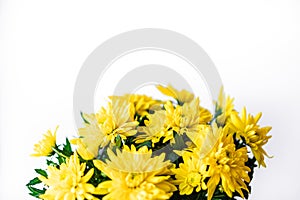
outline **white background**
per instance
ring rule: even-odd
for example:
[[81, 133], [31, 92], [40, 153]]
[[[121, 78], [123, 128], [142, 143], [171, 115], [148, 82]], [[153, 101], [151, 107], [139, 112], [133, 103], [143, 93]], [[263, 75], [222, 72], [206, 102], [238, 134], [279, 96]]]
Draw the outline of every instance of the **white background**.
[[237, 110], [246, 105], [251, 113], [263, 112], [261, 125], [273, 125], [272, 138], [266, 148], [274, 158], [267, 161], [267, 169], [257, 169], [252, 183], [253, 189], [250, 200], [297, 199], [300, 194], [300, 159], [298, 146], [300, 141], [299, 120], [300, 96], [299, 92], [300, 52], [300, 4], [298, 0], [272, 1], [233, 1], [227, 0], [203, 2], [199, 1], [185, 1], [181, 3], [175, 0], [129, 1], [69, 1], [56, 0], [48, 1], [38, 0], [18, 1], [12, 0], [2, 1], [0, 3], [0, 106], [1, 153], [0, 158], [0, 199], [30, 199], [24, 184], [33, 176], [33, 169], [42, 165], [42, 160], [30, 157], [33, 145], [48, 128], [54, 129], [56, 125], [60, 125], [58, 133], [61, 137], [75, 135], [72, 109], [74, 84], [81, 65], [89, 54], [105, 40], [117, 34], [134, 29], [148, 27], [169, 29], [182, 33], [200, 44], [213, 60], [219, 71], [227, 92], [234, 97]]

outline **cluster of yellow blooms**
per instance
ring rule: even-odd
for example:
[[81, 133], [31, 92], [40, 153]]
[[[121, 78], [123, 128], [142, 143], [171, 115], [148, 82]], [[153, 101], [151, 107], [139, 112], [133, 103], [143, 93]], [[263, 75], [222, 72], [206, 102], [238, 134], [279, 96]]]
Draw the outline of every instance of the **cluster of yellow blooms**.
[[[202, 194], [202, 199], [211, 200], [217, 192], [231, 198], [238, 196], [245, 198], [245, 194], [249, 193], [249, 184], [251, 180], [249, 176], [255, 166], [248, 163], [250, 158], [255, 159], [260, 166], [266, 167], [264, 157], [268, 156], [263, 147], [272, 136], [266, 135], [272, 127], [260, 127], [258, 123], [261, 113], [255, 116], [246, 113], [245, 107], [239, 114], [234, 108], [232, 98], [225, 96], [222, 89], [216, 104], [216, 111], [213, 115], [210, 111], [200, 106], [200, 100], [191, 93], [185, 90], [178, 91], [170, 85], [166, 87], [158, 85], [158, 90], [173, 99], [168, 101], [157, 100], [145, 95], [129, 94], [122, 96], [111, 96], [107, 107], [94, 114], [83, 114], [84, 126], [78, 130], [80, 137], [70, 141], [77, 148], [71, 155], [63, 155], [56, 144], [56, 132], [49, 131], [44, 135], [44, 139], [35, 145], [35, 152], [32, 156], [52, 156], [56, 153], [63, 157], [64, 161], [57, 165], [49, 164], [46, 175], [42, 175], [37, 178], [46, 187], [38, 198], [48, 200], [64, 199], [69, 200], [99, 199], [108, 200], [152, 200], [175, 199], [175, 195], [183, 195]], [[172, 153], [177, 155], [176, 160], [169, 159], [167, 153], [154, 154], [158, 149], [166, 146], [173, 147]], [[175, 147], [179, 137], [183, 145], [179, 149]]]

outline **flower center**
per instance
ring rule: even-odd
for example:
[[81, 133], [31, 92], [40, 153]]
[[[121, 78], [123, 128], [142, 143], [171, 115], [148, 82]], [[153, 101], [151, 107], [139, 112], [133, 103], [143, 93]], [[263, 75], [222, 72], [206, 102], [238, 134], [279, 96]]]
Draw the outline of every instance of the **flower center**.
[[200, 184], [201, 179], [201, 175], [197, 172], [192, 172], [194, 173], [189, 173], [187, 177], [187, 183], [193, 187], [195, 187]]
[[140, 173], [129, 173], [126, 177], [126, 183], [128, 187], [133, 188], [137, 187], [143, 182], [145, 177], [144, 174]]

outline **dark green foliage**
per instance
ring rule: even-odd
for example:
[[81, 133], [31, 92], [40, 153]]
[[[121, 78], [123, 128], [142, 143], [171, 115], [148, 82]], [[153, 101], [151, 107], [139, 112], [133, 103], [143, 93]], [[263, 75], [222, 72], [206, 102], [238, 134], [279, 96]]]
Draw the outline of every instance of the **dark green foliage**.
[[62, 153], [67, 156], [70, 157], [73, 153], [70, 142], [69, 141], [67, 137], [66, 140], [66, 144], [63, 145], [63, 148]]
[[29, 194], [34, 197], [39, 198], [39, 196], [45, 193], [46, 192], [46, 188], [41, 189], [37, 189], [37, 188], [30, 186], [32, 185], [27, 185], [28, 190], [29, 188], [30, 193]]
[[[45, 193], [46, 189], [45, 187], [41, 187], [43, 188], [41, 189], [35, 187], [38, 186], [41, 182], [38, 177], [35, 177], [26, 184], [27, 187], [30, 192], [29, 194], [34, 197], [39, 198], [39, 196]], [[39, 169], [35, 169], [36, 172], [41, 175], [47, 177], [47, 175], [46, 171]]]
[[35, 178], [29, 181], [30, 182], [26, 184], [26, 186], [35, 185], [41, 183], [40, 179], [36, 177]]
[[38, 174], [43, 176], [47, 178], [48, 176], [47, 177], [47, 172], [45, 170], [39, 169], [35, 169], [36, 173], [38, 173]]
[[49, 166], [50, 166], [59, 167], [57, 166], [59, 165], [51, 160], [46, 160], [46, 164]]
[[135, 147], [138, 149], [144, 146], [147, 146], [148, 149], [151, 149], [152, 147], [152, 142], [150, 141], [146, 141], [144, 142], [139, 144]]

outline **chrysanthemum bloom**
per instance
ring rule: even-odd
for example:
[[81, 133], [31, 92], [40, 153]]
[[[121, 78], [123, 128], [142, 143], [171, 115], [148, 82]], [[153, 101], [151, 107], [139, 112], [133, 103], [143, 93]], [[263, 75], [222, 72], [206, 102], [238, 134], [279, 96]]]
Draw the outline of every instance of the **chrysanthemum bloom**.
[[[157, 89], [162, 93], [170, 97], [174, 98], [177, 102], [180, 107], [186, 103], [189, 103], [193, 101], [195, 97], [194, 98], [194, 94], [186, 90], [180, 90], [182, 91], [177, 90], [170, 85], [169, 85], [166, 87], [160, 86], [162, 85], [157, 85]], [[212, 117], [212, 115], [209, 110], [206, 109], [200, 106], [194, 111], [198, 111], [200, 115], [199, 119], [199, 123], [201, 124], [205, 124], [211, 121]]]
[[110, 143], [115, 144], [115, 140], [117, 136], [121, 137], [123, 141], [129, 136], [135, 135], [137, 131], [136, 128], [138, 122], [134, 120], [134, 108], [132, 103], [130, 103], [127, 97], [112, 97], [107, 109], [102, 108], [98, 113], [89, 115], [85, 114], [84, 117], [88, 123], [85, 123], [85, 127], [79, 129], [79, 134], [83, 142], [86, 146], [89, 151], [96, 157], [98, 154], [99, 147], [104, 147]]
[[234, 143], [232, 135], [228, 133], [228, 129], [225, 125], [224, 129], [218, 128], [215, 125], [214, 129], [219, 129], [216, 131], [221, 131], [219, 139], [211, 151], [204, 159], [205, 164], [209, 165], [208, 171], [209, 181], [207, 182], [208, 192], [208, 199], [211, 200], [215, 190], [221, 180], [222, 187], [226, 194], [230, 197], [232, 197], [233, 192], [237, 191], [244, 198], [242, 190], [243, 189], [249, 192], [247, 186], [244, 182], [250, 182], [250, 179], [247, 173], [251, 171], [250, 168], [245, 165], [248, 159], [247, 151], [246, 147], [244, 147], [237, 149]]
[[43, 139], [38, 143], [34, 145], [34, 149], [35, 153], [31, 154], [31, 156], [37, 156], [35, 157], [44, 156], [50, 156], [53, 151], [54, 146], [55, 148], [56, 142], [56, 133], [58, 128], [57, 126], [53, 134], [49, 129], [43, 136]]
[[187, 154], [183, 154], [183, 163], [180, 163], [179, 168], [173, 169], [172, 170], [175, 174], [176, 180], [173, 181], [174, 184], [179, 185], [180, 196], [181, 195], [188, 195], [192, 194], [193, 191], [199, 192], [200, 190], [204, 190], [208, 189], [204, 181], [206, 177], [206, 170], [207, 166], [200, 161], [199, 157]]
[[235, 112], [233, 103], [234, 99], [229, 96], [226, 97], [225, 93], [224, 92], [223, 87], [222, 87], [219, 94], [218, 100], [216, 103], [216, 110], [217, 112], [221, 111], [221, 113], [217, 118], [217, 120], [218, 124], [223, 125], [221, 126], [226, 125], [225, 124], [227, 120], [230, 116], [231, 114]]
[[[147, 115], [149, 120], [145, 120], [145, 125], [147, 126], [142, 126], [138, 127], [138, 131], [143, 134], [137, 135], [136, 143], [141, 143], [148, 140], [152, 142], [153, 145], [158, 142], [159, 142], [161, 138], [165, 138], [163, 140], [164, 143], [170, 140], [174, 143], [174, 136], [173, 131], [174, 131], [181, 135], [185, 133], [188, 135], [198, 134], [201, 125], [199, 120], [201, 115], [199, 103], [199, 99], [197, 98], [188, 103], [186, 103], [182, 106], [174, 107], [172, 103], [169, 100], [164, 106], [165, 110], [154, 111], [156, 113]], [[203, 110], [203, 113], [207, 112]]]
[[133, 94], [129, 94], [124, 96], [128, 96], [129, 100], [129, 102], [133, 104], [136, 115], [137, 114], [140, 116], [145, 116], [149, 113], [147, 112], [152, 109], [152, 110], [157, 108], [156, 107], [160, 105], [161, 101], [156, 100], [151, 97], [150, 97], [146, 95]]
[[176, 99], [179, 105], [183, 105], [184, 103], [188, 103], [192, 101], [194, 98], [194, 94], [186, 90], [182, 90], [180, 91], [176, 89], [170, 85], [169, 85], [166, 87], [165, 87], [161, 85], [157, 85], [157, 89], [162, 93], [167, 96], [174, 97], [172, 98]]
[[258, 122], [261, 117], [262, 113], [258, 113], [255, 117], [249, 114], [247, 115], [246, 109], [244, 107], [241, 113], [241, 117], [236, 113], [232, 113], [230, 119], [229, 126], [232, 132], [236, 133], [238, 138], [242, 138], [241, 137], [245, 140], [246, 144], [250, 146], [253, 154], [258, 162], [258, 163], [264, 167], [266, 167], [266, 165], [264, 161], [264, 156], [268, 156], [269, 157], [265, 150], [262, 148], [268, 141], [272, 136], [266, 134], [271, 130], [271, 127], [263, 127], [261, 128], [258, 124]]
[[213, 116], [212, 116], [211, 112], [207, 109], [200, 106], [200, 110], [199, 111], [200, 119], [199, 123], [201, 124], [205, 124], [209, 123], [212, 119]]
[[150, 114], [146, 117], [148, 117], [148, 120], [145, 120], [145, 122], [146, 126], [142, 126], [138, 127], [138, 131], [142, 134], [137, 135], [137, 137], [135, 141], [137, 143], [142, 143], [146, 141], [151, 141], [154, 148], [155, 143], [158, 143], [162, 137], [165, 137], [165, 126], [166, 114], [164, 110], [159, 110], [161, 111], [155, 111], [155, 113], [154, 114]]
[[69, 142], [71, 142], [71, 144], [77, 145], [77, 149], [76, 150], [79, 155], [85, 160], [93, 160], [95, 156], [88, 150], [86, 146], [82, 141], [80, 138], [75, 138], [77, 139], [73, 139]]
[[86, 163], [79, 164], [80, 162], [76, 151], [66, 162], [60, 165], [59, 169], [53, 166], [48, 166], [48, 177], [41, 176], [39, 178], [44, 184], [48, 186], [48, 188], [44, 194], [40, 196], [41, 199], [48, 200], [56, 200], [60, 199], [69, 200], [82, 200], [86, 199], [91, 200], [97, 199], [92, 195], [95, 191], [95, 187], [91, 184], [87, 183], [94, 173], [94, 169], [90, 169], [85, 175], [84, 172], [86, 168]]
[[173, 139], [173, 132], [171, 131], [174, 131], [180, 135], [184, 134], [184, 133], [188, 135], [193, 133], [195, 132], [199, 132], [200, 126], [200, 112], [199, 99], [197, 98], [193, 99], [190, 103], [186, 103], [182, 106], [180, 106], [174, 107], [172, 103], [169, 101], [164, 105], [166, 112], [166, 120], [165, 122], [166, 130], [169, 130], [169, 135], [168, 133], [165, 139], [164, 142]]
[[163, 154], [152, 158], [152, 152], [148, 150], [145, 146], [136, 151], [135, 147], [132, 144], [131, 150], [125, 146], [125, 148], [122, 152], [117, 149], [117, 153], [115, 155], [109, 148], [108, 151], [109, 160], [105, 163], [99, 160], [93, 160], [96, 167], [107, 175], [111, 180], [100, 183], [97, 187], [97, 192], [104, 195], [103, 200], [119, 199], [128, 200], [158, 200], [169, 199], [172, 195], [176, 188], [173, 184], [169, 182], [170, 178], [172, 164], [168, 161], [164, 162], [165, 155]]

